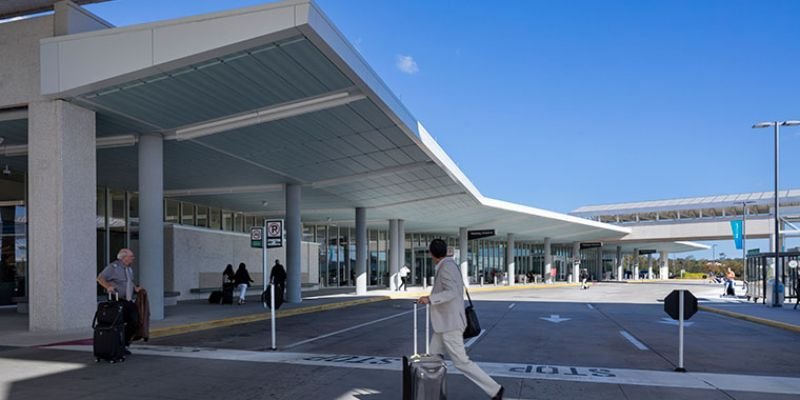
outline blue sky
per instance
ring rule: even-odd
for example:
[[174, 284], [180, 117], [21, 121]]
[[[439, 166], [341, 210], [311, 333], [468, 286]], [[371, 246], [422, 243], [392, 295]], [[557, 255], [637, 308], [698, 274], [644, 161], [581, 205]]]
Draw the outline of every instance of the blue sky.
[[[486, 196], [566, 213], [582, 205], [773, 190], [772, 131], [750, 129], [751, 124], [764, 120], [800, 119], [800, 1], [502, 1], [409, 1], [319, 0], [319, 5], [377, 72]], [[88, 6], [91, 10], [119, 26], [217, 11], [263, 3], [259, 1], [182, 1], [120, 0]], [[800, 127], [782, 130], [781, 188], [800, 188]], [[729, 242], [723, 242], [717, 250], [736, 255]]]

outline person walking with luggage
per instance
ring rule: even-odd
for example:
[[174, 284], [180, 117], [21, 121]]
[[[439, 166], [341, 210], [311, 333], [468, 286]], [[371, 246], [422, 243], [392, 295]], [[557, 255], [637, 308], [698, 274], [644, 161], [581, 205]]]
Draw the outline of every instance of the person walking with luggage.
[[240, 292], [238, 305], [246, 304], [245, 296], [250, 283], [254, 282], [251, 278], [248, 272], [244, 263], [240, 263], [234, 277], [234, 282], [238, 287]]
[[398, 287], [397, 291], [401, 291], [401, 288], [407, 291], [407, 279], [409, 272], [410, 274], [410, 269], [406, 266], [408, 265], [403, 265], [399, 272], [400, 280], [401, 278], [401, 283]]
[[462, 275], [456, 262], [451, 258], [447, 256], [447, 243], [440, 239], [435, 239], [430, 243], [429, 250], [435, 266], [435, 279], [431, 295], [419, 297], [418, 304], [431, 304], [431, 322], [433, 330], [430, 347], [431, 354], [448, 354], [455, 367], [459, 370], [469, 379], [477, 385], [494, 400], [503, 398], [504, 388], [490, 377], [468, 358], [463, 341], [463, 333], [466, 327], [466, 317], [464, 309], [464, 285]]
[[130, 356], [131, 352], [128, 348], [134, 335], [139, 327], [138, 309], [134, 302], [134, 294], [139, 292], [140, 287], [135, 285], [133, 281], [133, 271], [131, 266], [135, 259], [134, 253], [130, 249], [124, 248], [117, 253], [117, 259], [106, 266], [98, 276], [96, 280], [106, 291], [110, 296], [114, 294], [119, 295], [119, 300], [123, 305], [123, 317], [125, 324], [125, 354]]
[[285, 284], [287, 276], [284, 266], [276, 259], [273, 267], [270, 274], [270, 281], [275, 285], [276, 295], [280, 294], [282, 299], [285, 289]]
[[735, 278], [736, 276], [734, 272], [731, 268], [728, 268], [725, 277], [724, 291], [724, 295], [735, 296]]

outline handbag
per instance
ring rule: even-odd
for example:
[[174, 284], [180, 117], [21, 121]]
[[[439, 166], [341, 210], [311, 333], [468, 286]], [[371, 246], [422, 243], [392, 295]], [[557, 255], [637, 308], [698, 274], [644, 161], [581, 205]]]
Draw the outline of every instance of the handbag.
[[466, 339], [474, 337], [480, 335], [481, 329], [477, 314], [474, 309], [468, 290], [464, 287], [469, 301], [469, 306], [465, 307], [465, 311], [466, 321], [467, 325], [463, 333], [463, 338]]

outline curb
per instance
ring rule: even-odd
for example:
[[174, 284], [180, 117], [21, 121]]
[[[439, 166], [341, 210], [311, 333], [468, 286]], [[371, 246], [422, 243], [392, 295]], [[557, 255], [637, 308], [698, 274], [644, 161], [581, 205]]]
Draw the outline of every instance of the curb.
[[800, 326], [753, 316], [706, 306], [700, 305], [698, 309], [708, 312], [714, 313], [733, 318], [739, 319], [764, 325], [786, 330], [797, 333], [800, 333]]
[[[158, 338], [213, 329], [218, 328], [269, 320], [271, 316], [269, 312], [261, 314], [255, 314], [193, 323], [153, 329], [150, 330], [150, 338]], [[390, 296], [379, 296], [370, 298], [331, 303], [306, 307], [300, 307], [276, 312], [276, 319], [293, 316], [337, 309], [350, 307], [358, 305], [374, 303], [389, 300]]]

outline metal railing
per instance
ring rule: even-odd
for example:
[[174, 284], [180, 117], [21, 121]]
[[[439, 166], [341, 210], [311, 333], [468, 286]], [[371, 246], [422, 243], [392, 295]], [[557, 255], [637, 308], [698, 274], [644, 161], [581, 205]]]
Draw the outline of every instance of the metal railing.
[[800, 282], [800, 267], [796, 266], [800, 263], [800, 252], [782, 252], [780, 253], [764, 253], [749, 255], [747, 257], [746, 271], [745, 275], [747, 288], [746, 297], [756, 302], [760, 299], [762, 303], [766, 303], [767, 286], [769, 281], [775, 278], [775, 269], [776, 265], [781, 266], [782, 274], [778, 278], [785, 288], [785, 298], [798, 298], [798, 282]]

